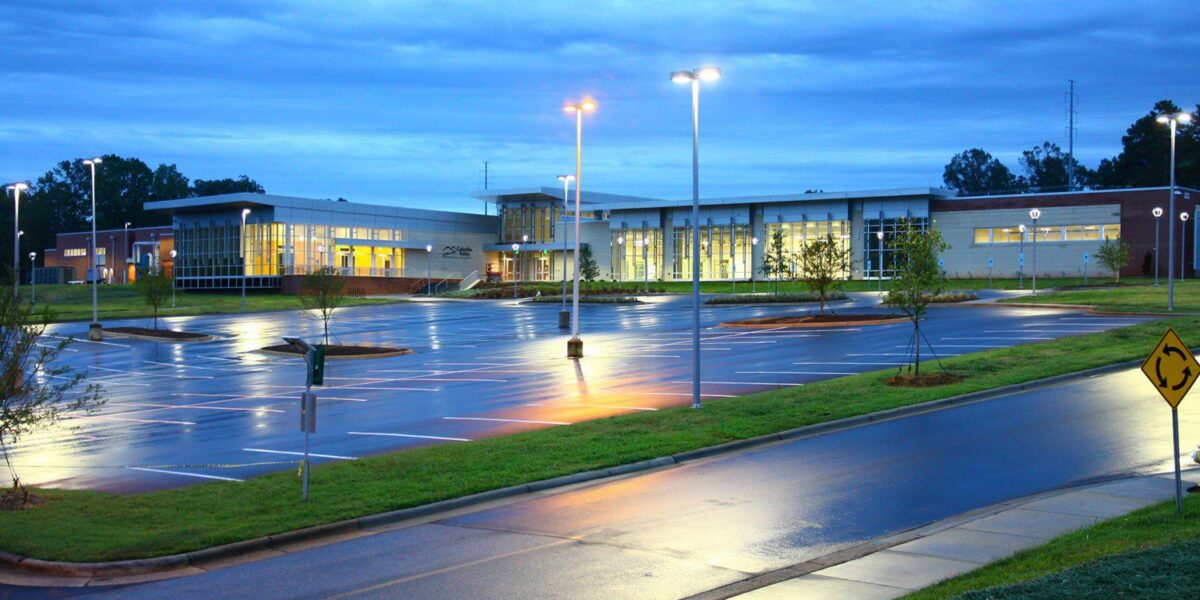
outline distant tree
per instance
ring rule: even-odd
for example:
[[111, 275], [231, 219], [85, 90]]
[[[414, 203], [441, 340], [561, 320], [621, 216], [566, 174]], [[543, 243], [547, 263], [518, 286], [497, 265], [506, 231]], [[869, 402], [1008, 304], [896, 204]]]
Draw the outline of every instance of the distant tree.
[[831, 235], [826, 236], [809, 243], [798, 253], [799, 270], [802, 279], [811, 292], [818, 296], [819, 304], [819, 312], [823, 315], [830, 291], [840, 284], [837, 275], [844, 265], [850, 251]]
[[[1082, 187], [1092, 180], [1094, 176], [1089, 169], [1079, 164], [1073, 157], [1068, 157], [1055, 143], [1045, 142], [1041, 145], [1023, 152], [1020, 162], [1025, 171], [1024, 182], [1028, 192], [1059, 192]], [[1073, 177], [1069, 171], [1073, 168]]]
[[768, 242], [760, 270], [767, 279], [772, 281], [773, 293], [778, 294], [779, 288], [778, 283], [780, 279], [791, 278], [791, 273], [794, 257], [785, 248], [782, 228], [775, 228]]
[[152, 174], [151, 199], [156, 200], [168, 200], [186, 198], [191, 195], [189, 182], [188, 178], [178, 171], [176, 165], [160, 164]]
[[305, 275], [301, 283], [300, 298], [302, 304], [305, 308], [317, 311], [323, 324], [324, 336], [324, 344], [329, 345], [329, 324], [335, 310], [343, 304], [346, 298], [345, 287], [345, 279], [341, 277], [333, 267], [321, 267]]
[[945, 167], [943, 177], [944, 184], [950, 189], [957, 191], [961, 195], [982, 195], [1019, 192], [1022, 182], [1002, 163], [984, 150], [976, 148], [956, 154]]
[[888, 298], [890, 304], [900, 307], [913, 324], [915, 345], [913, 373], [919, 376], [921, 348], [920, 322], [934, 296], [944, 291], [947, 277], [939, 264], [939, 255], [948, 248], [939, 230], [931, 226], [927, 229], [916, 227], [910, 222], [900, 224], [891, 242], [894, 259], [894, 274]]
[[[1168, 126], [1156, 121], [1160, 114], [1180, 112], [1180, 107], [1170, 100], [1161, 100], [1155, 104], [1152, 110], [1131, 124], [1122, 140], [1122, 150], [1116, 157], [1102, 160], [1095, 173], [1094, 186], [1104, 188], [1145, 187], [1164, 186], [1169, 183], [1170, 142]], [[1176, 176], [1178, 185], [1192, 187], [1200, 186], [1200, 126], [1195, 122], [1179, 125], [1176, 141]], [[1195, 109], [1200, 111], [1200, 104]]]
[[1116, 282], [1120, 283], [1120, 272], [1128, 263], [1130, 258], [1131, 252], [1129, 245], [1119, 238], [1114, 239], [1106, 239], [1099, 248], [1096, 253], [1097, 259], [1102, 265], [1113, 273]]
[[580, 250], [579, 262], [580, 275], [586, 281], [590, 282], [596, 279], [599, 275], [599, 267], [593, 256], [592, 251], [589, 245], [583, 245]]
[[13, 485], [12, 493], [18, 495], [23, 506], [30, 497], [11, 461], [9, 447], [32, 433], [54, 426], [64, 414], [88, 412], [98, 408], [102, 402], [99, 388], [92, 384], [82, 393], [68, 398], [66, 394], [84, 382], [84, 374], [74, 372], [68, 367], [56, 362], [56, 358], [70, 345], [71, 339], [48, 345], [42, 337], [53, 315], [45, 306], [35, 314], [33, 306], [23, 305], [8, 288], [0, 291], [0, 453], [4, 456]]
[[135, 287], [142, 296], [145, 303], [153, 309], [153, 329], [157, 330], [159, 320], [158, 315], [161, 308], [171, 296], [174, 285], [173, 279], [165, 275], [161, 269], [140, 269], [135, 282]]
[[199, 197], [246, 192], [251, 193], [265, 193], [264, 189], [260, 184], [244, 175], [240, 175], [237, 179], [229, 178], [214, 180], [206, 180], [196, 179], [192, 185], [192, 195]]

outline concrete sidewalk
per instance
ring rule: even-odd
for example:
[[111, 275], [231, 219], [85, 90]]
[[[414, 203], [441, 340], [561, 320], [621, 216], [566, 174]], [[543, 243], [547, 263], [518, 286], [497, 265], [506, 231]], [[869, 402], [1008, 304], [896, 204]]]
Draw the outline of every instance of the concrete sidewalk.
[[[1064, 491], [1005, 506], [1002, 510], [965, 520], [952, 519], [917, 530], [915, 538], [841, 563], [837, 554], [827, 558], [826, 566], [736, 597], [747, 600], [801, 599], [812, 600], [853, 598], [867, 600], [896, 598], [1009, 556], [1021, 550], [1037, 546], [1065, 533], [1131, 512], [1146, 506], [1174, 498], [1174, 474], [1164, 474], [1123, 480]], [[1184, 488], [1200, 482], [1200, 468], [1183, 472]], [[810, 561], [819, 567], [826, 558]]]

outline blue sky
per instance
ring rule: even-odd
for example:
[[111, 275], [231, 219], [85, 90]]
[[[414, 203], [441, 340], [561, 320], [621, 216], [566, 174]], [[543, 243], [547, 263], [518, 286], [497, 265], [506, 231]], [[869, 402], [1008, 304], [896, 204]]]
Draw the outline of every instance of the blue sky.
[[1194, 69], [1200, 38], [1190, 24], [1194, 3], [1089, 2], [720, 2], [418, 2], [284, 0], [181, 2], [0, 1], [0, 99], [0, 179], [37, 178], [57, 160], [109, 152], [176, 165], [193, 179], [249, 174], [273, 193], [477, 211], [469, 192], [481, 186], [483, 161], [490, 161], [494, 187], [556, 185], [555, 175], [573, 170], [574, 120], [560, 111], [563, 103], [586, 95], [597, 99], [599, 110], [585, 119], [584, 189], [669, 198], [690, 196], [690, 127], [688, 90], [668, 82], [669, 71], [714, 63], [726, 76], [701, 92], [702, 192], [705, 196], [940, 185], [942, 168], [952, 154], [968, 147], [982, 146], [1016, 169], [1019, 152], [1047, 140], [1066, 145], [1066, 79], [1077, 80], [1079, 120], [1076, 154], [1088, 166], [1118, 152], [1125, 127], [1164, 97], [1190, 108], [1200, 101], [1200, 77]]

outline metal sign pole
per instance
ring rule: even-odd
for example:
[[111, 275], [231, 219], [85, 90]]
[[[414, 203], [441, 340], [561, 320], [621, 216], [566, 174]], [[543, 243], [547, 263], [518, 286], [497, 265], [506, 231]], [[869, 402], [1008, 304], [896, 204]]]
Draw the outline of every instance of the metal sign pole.
[[1183, 510], [1182, 482], [1181, 475], [1178, 416], [1178, 412], [1176, 407], [1172, 407], [1172, 424], [1173, 430], [1174, 452], [1175, 480], [1177, 514], [1182, 516]]
[[315, 351], [310, 351], [305, 354], [306, 369], [307, 373], [306, 380], [306, 390], [303, 402], [303, 410], [304, 420], [302, 424], [304, 431], [304, 452], [302, 465], [303, 467], [302, 500], [307, 502], [309, 494], [310, 467], [309, 462], [309, 435], [313, 418], [312, 412], [315, 407], [315, 401], [312, 396], [312, 368], [315, 356]]

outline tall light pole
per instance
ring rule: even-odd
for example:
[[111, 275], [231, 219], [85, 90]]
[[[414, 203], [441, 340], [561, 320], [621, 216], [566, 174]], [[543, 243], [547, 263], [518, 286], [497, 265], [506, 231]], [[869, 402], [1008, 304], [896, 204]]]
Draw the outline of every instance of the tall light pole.
[[750, 274], [752, 283], [752, 293], [756, 293], [756, 271], [754, 267], [753, 256], [759, 240], [757, 237], [751, 237], [752, 250], [751, 248]]
[[176, 308], [175, 272], [174, 274], [175, 266], [175, 259], [177, 255], [177, 250], [173, 249], [169, 252], [172, 259], [172, 273], [171, 277], [172, 293], [172, 308]]
[[516, 269], [519, 257], [520, 245], [519, 243], [513, 243], [511, 247], [513, 251], [513, 279], [514, 285], [513, 289], [514, 299], [518, 299], [518, 282], [517, 269]]
[[244, 312], [246, 307], [246, 283], [247, 279], [246, 256], [247, 237], [246, 232], [246, 224], [247, 218], [251, 211], [248, 207], [241, 210], [241, 228], [240, 232], [241, 244], [241, 264], [242, 268], [241, 287], [241, 311]]
[[31, 251], [28, 255], [31, 263], [31, 304], [36, 304], [36, 278], [35, 274], [36, 264], [36, 252]]
[[1041, 215], [1041, 211], [1036, 208], [1030, 210], [1029, 215], [1033, 222], [1033, 234], [1032, 238], [1033, 248], [1032, 275], [1032, 295], [1036, 297], [1037, 291], [1036, 285], [1037, 279], [1037, 239], [1038, 227], [1037, 222]]
[[1186, 224], [1189, 218], [1189, 214], [1185, 212], [1180, 213], [1181, 225], [1181, 249], [1180, 254], [1181, 260], [1180, 281], [1183, 282], [1186, 278]]
[[425, 248], [427, 252], [427, 296], [432, 296], [432, 253], [433, 247], [429, 243]]
[[649, 287], [648, 282], [649, 276], [648, 249], [649, 245], [646, 240], [645, 231], [643, 231], [643, 237], [638, 243], [642, 250], [643, 267], [644, 277], [644, 293], [649, 293]]
[[1152, 210], [1152, 214], [1155, 219], [1155, 238], [1154, 261], [1154, 285], [1159, 286], [1159, 257], [1160, 219], [1163, 213], [1163, 209], [1160, 207], [1156, 207]]
[[102, 164], [102, 158], [97, 157], [83, 160], [82, 163], [90, 167], [91, 183], [91, 223], [92, 233], [89, 254], [89, 270], [92, 281], [92, 321], [89, 326], [89, 340], [98, 341], [102, 338], [101, 325], [98, 320], [98, 298], [96, 268], [96, 231], [97, 227], [96, 218], [96, 165]]
[[[882, 294], [883, 266], [883, 246], [884, 234], [882, 230], [876, 232], [876, 236], [878, 241], [878, 258], [879, 262], [878, 269], [878, 276], [879, 280], [878, 285], [878, 291]], [[880, 225], [882, 229], [882, 221]]]
[[618, 281], [623, 282], [624, 249], [625, 238], [623, 235], [617, 238], [618, 250]]
[[[130, 222], [124, 222], [124, 233], [123, 250], [122, 254], [125, 258], [125, 262], [128, 263], [129, 244], [128, 241], [128, 231], [131, 224]], [[128, 273], [128, 266], [123, 266], [122, 273], [123, 273], [122, 280], [123, 285], [128, 283], [127, 277]], [[114, 256], [114, 265], [116, 260]]]
[[1018, 228], [1019, 236], [1019, 250], [1018, 263], [1019, 285], [1019, 289], [1024, 289], [1023, 278], [1023, 266], [1024, 262], [1023, 245], [1027, 229], [1024, 224], [1019, 224]]
[[[562, 272], [562, 281], [561, 304], [559, 319], [559, 328], [566, 328], [570, 326], [569, 319], [569, 314], [566, 303], [567, 293], [567, 269], [568, 237], [566, 234], [566, 227], [565, 223], [562, 229], [563, 235]], [[563, 216], [565, 216], [569, 210], [569, 183], [575, 179], [575, 175], [566, 174], [557, 176], [557, 179], [563, 183]]]
[[13, 291], [14, 297], [19, 297], [19, 231], [19, 210], [20, 196], [21, 192], [29, 189], [29, 184], [26, 182], [15, 182], [6, 186], [6, 189], [13, 192], [14, 209], [13, 238], [13, 272], [14, 282]]
[[701, 81], [715, 81], [721, 77], [721, 71], [715, 67], [703, 67], [692, 71], [676, 71], [671, 74], [671, 81], [681, 84], [690, 84], [692, 101], [693, 147], [693, 165], [692, 240], [692, 266], [693, 288], [692, 292], [693, 358], [693, 395], [692, 408], [701, 408], [700, 377], [700, 321], [699, 317], [700, 297], [700, 270], [698, 252], [700, 245], [699, 186], [699, 94]]
[[[1168, 215], [1175, 215], [1176, 141], [1177, 127], [1179, 123], [1190, 123], [1192, 116], [1184, 111], [1175, 113], [1159, 115], [1156, 120], [1160, 123], [1169, 124], [1170, 128], [1170, 163], [1169, 186], [1169, 198]], [[1168, 310], [1174, 310], [1174, 227], [1169, 225], [1168, 240]]]
[[581, 358], [583, 354], [583, 343], [579, 336], [579, 304], [580, 268], [579, 260], [580, 250], [581, 189], [581, 157], [582, 117], [584, 112], [594, 111], [596, 107], [594, 101], [586, 99], [578, 103], [568, 104], [563, 108], [566, 112], [575, 114], [576, 120], [576, 161], [575, 184], [575, 227], [573, 260], [574, 264], [574, 277], [572, 307], [572, 336], [568, 341], [567, 354], [569, 358]]

